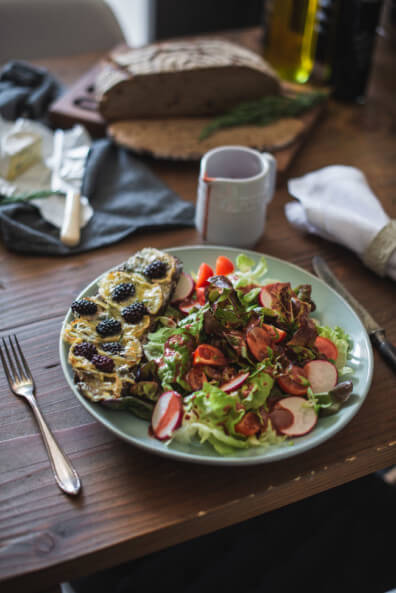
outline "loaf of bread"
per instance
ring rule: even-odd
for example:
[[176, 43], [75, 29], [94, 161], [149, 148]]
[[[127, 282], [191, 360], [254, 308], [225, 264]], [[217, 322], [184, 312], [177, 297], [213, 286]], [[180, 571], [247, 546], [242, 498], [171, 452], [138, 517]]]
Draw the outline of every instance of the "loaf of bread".
[[130, 49], [113, 53], [105, 64], [96, 82], [96, 92], [99, 103], [99, 110], [106, 121], [124, 120], [143, 117], [153, 118], [177, 116], [198, 116], [219, 114], [241, 102], [256, 99], [266, 95], [276, 95], [280, 93], [280, 82], [278, 77], [268, 64], [257, 54], [236, 44], [220, 40], [201, 40], [157, 43], [138, 49]]

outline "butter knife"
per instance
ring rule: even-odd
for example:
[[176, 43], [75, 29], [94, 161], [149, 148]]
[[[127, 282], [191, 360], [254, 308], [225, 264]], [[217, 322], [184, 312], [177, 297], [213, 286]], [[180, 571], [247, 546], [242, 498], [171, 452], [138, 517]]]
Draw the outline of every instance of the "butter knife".
[[373, 343], [387, 362], [392, 366], [393, 370], [396, 370], [396, 349], [385, 337], [385, 331], [376, 321], [372, 316], [342, 284], [335, 276], [323, 258], [315, 255], [312, 259], [313, 268], [317, 276], [324, 281], [344, 298], [351, 306], [359, 316]]
[[73, 188], [62, 179], [60, 175], [62, 160], [62, 151], [64, 136], [63, 130], [57, 129], [54, 134], [54, 145], [53, 168], [51, 183], [51, 189], [55, 191], [59, 190], [66, 193], [63, 222], [60, 233], [60, 239], [65, 245], [74, 246], [78, 244], [80, 240], [80, 193]]

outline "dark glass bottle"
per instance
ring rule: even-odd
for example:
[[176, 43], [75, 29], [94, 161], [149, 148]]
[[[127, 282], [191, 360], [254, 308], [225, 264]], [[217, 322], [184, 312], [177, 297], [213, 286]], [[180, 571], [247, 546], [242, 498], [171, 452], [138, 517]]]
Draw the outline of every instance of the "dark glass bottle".
[[379, 22], [383, 0], [341, 0], [338, 5], [336, 32], [331, 82], [334, 90], [334, 97], [341, 100], [356, 102], [363, 102], [369, 77], [376, 36], [376, 30]]
[[316, 20], [317, 37], [315, 59], [313, 74], [313, 80], [319, 82], [328, 83], [331, 78], [335, 44], [336, 22], [338, 4], [337, 0], [318, 0]]

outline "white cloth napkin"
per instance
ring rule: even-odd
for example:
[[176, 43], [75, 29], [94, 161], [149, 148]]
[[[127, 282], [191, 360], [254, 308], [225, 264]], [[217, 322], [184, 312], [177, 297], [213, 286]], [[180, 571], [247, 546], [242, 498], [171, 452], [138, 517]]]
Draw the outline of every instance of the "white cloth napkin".
[[[363, 257], [368, 247], [376, 235], [391, 221], [378, 200], [370, 188], [363, 173], [359, 169], [352, 167], [338, 165], [327, 167], [305, 175], [303, 177], [289, 180], [288, 185], [289, 192], [299, 201], [287, 203], [285, 207], [286, 217], [291, 224], [301, 230], [316, 234], [329, 240], [342, 244], [355, 252], [358, 256]], [[386, 272], [392, 279], [396, 281], [396, 252], [394, 250], [387, 263]]]
[[[9, 196], [51, 189], [51, 180], [53, 160], [53, 132], [43, 125], [37, 122], [21, 118], [12, 123], [0, 118], [0, 140], [4, 135], [22, 131], [29, 131], [42, 138], [42, 160], [31, 167], [11, 182], [0, 176], [0, 192]], [[91, 140], [88, 134], [82, 126], [78, 125], [64, 132], [64, 141], [62, 149], [62, 164], [59, 177], [80, 192], [84, 171], [85, 161], [91, 144]], [[64, 216], [65, 197], [53, 195], [49, 197], [32, 200], [31, 202], [38, 207], [43, 218], [54, 225], [61, 228]], [[81, 196], [80, 227], [84, 227], [93, 215], [93, 211], [86, 197]]]

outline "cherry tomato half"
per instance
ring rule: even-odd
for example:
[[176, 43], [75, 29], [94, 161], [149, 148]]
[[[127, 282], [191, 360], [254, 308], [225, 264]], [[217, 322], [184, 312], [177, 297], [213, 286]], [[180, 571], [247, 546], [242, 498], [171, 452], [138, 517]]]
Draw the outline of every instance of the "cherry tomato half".
[[271, 333], [264, 328], [257, 326], [249, 330], [246, 335], [246, 340], [249, 348], [254, 357], [258, 360], [261, 361], [268, 356], [268, 349], [271, 345]]
[[195, 349], [193, 357], [193, 361], [194, 365], [200, 364], [204, 364], [214, 366], [224, 366], [228, 363], [223, 353], [218, 348], [208, 344], [201, 344]]
[[231, 260], [224, 256], [219, 256], [216, 261], [216, 275], [226, 275], [232, 273], [234, 270], [234, 266]]
[[208, 381], [204, 371], [201, 366], [197, 366], [192, 368], [186, 373], [185, 379], [190, 386], [193, 391], [196, 391], [202, 389], [204, 383]]
[[336, 361], [338, 356], [338, 352], [337, 348], [333, 342], [329, 339], [321, 336], [318, 336], [315, 340], [314, 345], [320, 353], [325, 355], [329, 359]]
[[285, 331], [281, 329], [271, 325], [267, 324], [263, 324], [263, 328], [267, 330], [270, 334], [271, 338], [273, 342], [278, 343], [282, 341], [286, 336], [287, 335]]
[[205, 296], [205, 287], [197, 287], [196, 290], [197, 301], [200, 305], [204, 305], [206, 301]]
[[258, 416], [253, 412], [247, 412], [239, 422], [235, 426], [235, 431], [245, 436], [250, 436], [255, 434], [259, 431], [261, 426]]
[[199, 268], [197, 277], [196, 286], [198, 288], [208, 285], [208, 278], [209, 278], [214, 275], [214, 273], [212, 269], [208, 264], [204, 263], [202, 263]]
[[290, 365], [287, 369], [285, 374], [278, 377], [277, 380], [279, 387], [285, 392], [292, 395], [299, 395], [301, 396], [306, 394], [308, 387], [306, 383], [305, 370], [295, 365]]

